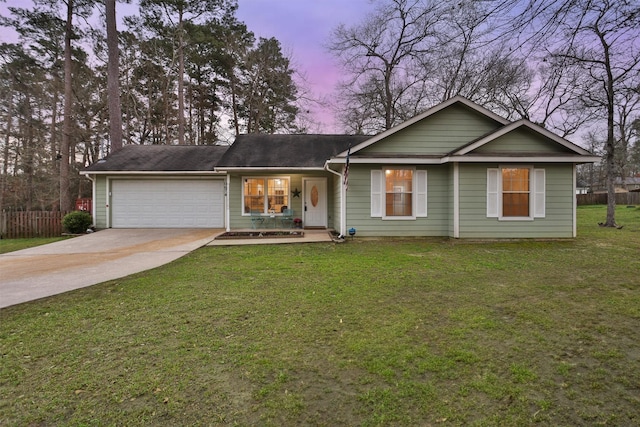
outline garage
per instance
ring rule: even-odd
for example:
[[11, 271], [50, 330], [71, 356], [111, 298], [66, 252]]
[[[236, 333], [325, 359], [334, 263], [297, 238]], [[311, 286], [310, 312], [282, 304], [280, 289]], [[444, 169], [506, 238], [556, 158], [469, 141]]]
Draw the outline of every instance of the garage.
[[111, 227], [116, 228], [224, 228], [224, 181], [220, 179], [112, 179], [110, 183], [111, 199]]

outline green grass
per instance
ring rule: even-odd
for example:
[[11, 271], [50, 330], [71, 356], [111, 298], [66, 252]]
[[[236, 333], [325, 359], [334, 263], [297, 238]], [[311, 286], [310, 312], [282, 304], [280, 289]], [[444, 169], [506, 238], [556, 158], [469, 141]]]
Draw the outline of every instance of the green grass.
[[472, 242], [437, 239], [352, 240], [345, 244], [207, 247], [158, 269], [51, 298], [0, 310], [0, 425], [327, 425], [469, 425], [473, 426], [570, 425], [638, 425], [640, 421], [640, 209], [618, 208], [619, 230], [597, 227], [604, 217], [604, 207], [580, 207], [578, 239], [570, 241]]
[[0, 254], [11, 252], [32, 247], [46, 244], [51, 243], [69, 238], [70, 237], [56, 237], [54, 238], [33, 238], [11, 239], [0, 239]]

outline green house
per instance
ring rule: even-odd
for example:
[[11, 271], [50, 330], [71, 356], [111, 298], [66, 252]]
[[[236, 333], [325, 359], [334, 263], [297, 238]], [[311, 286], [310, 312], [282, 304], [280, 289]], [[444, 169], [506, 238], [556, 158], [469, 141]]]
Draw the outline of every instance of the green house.
[[456, 238], [570, 238], [576, 236], [576, 164], [599, 161], [597, 156], [527, 120], [510, 122], [462, 97], [455, 97], [394, 128], [374, 136], [352, 135], [240, 135], [230, 147], [208, 146], [127, 146], [81, 172], [93, 181], [93, 213], [97, 227], [192, 227], [234, 230], [253, 228], [300, 226], [306, 228], [333, 229], [344, 236], [353, 227], [359, 236], [442, 236]]

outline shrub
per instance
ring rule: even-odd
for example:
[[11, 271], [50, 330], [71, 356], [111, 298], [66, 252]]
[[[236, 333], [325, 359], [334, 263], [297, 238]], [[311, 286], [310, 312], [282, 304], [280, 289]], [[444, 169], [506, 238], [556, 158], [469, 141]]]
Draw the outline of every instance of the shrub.
[[74, 211], [64, 216], [62, 223], [64, 228], [70, 233], [77, 234], [84, 233], [92, 224], [92, 216], [88, 212], [82, 211]]

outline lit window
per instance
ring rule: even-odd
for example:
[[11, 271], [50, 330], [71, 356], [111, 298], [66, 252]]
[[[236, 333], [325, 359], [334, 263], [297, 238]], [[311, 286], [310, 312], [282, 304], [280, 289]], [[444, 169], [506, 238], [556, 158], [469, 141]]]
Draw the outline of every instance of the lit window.
[[289, 178], [244, 178], [243, 193], [244, 213], [257, 212], [264, 213], [275, 212], [280, 213], [284, 209], [289, 207]]
[[530, 170], [527, 168], [502, 168], [502, 217], [530, 217]]
[[408, 169], [385, 169], [385, 217], [397, 216], [410, 217], [414, 214], [412, 212], [413, 200], [413, 189], [412, 187], [414, 170]]

